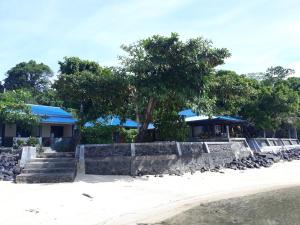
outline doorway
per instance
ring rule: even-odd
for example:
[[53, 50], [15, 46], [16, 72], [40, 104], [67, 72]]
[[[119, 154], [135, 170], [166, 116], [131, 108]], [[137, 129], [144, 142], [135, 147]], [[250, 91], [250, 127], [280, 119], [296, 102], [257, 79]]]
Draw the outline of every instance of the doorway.
[[64, 127], [62, 126], [51, 126], [51, 136], [55, 138], [59, 138], [63, 137], [64, 129]]

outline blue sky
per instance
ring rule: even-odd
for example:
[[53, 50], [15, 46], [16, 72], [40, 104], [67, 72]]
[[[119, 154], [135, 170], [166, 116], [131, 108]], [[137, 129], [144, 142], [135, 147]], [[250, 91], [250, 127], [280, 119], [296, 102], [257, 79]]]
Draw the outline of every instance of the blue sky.
[[62, 60], [64, 56], [77, 56], [84, 59], [94, 60], [105, 66], [118, 65], [117, 56], [121, 54], [120, 45], [127, 44], [154, 34], [168, 35], [172, 32], [178, 32], [183, 39], [200, 36], [211, 39], [216, 47], [227, 47], [233, 55], [222, 68], [235, 70], [240, 73], [257, 72], [265, 71], [269, 66], [280, 65], [294, 69], [300, 77], [300, 0], [294, 0], [146, 0], [112, 0], [108, 1], [100, 0], [0, 0], [0, 80], [4, 78], [5, 72], [19, 62], [26, 61], [31, 59], [48, 64], [56, 73], [58, 69], [57, 61]]

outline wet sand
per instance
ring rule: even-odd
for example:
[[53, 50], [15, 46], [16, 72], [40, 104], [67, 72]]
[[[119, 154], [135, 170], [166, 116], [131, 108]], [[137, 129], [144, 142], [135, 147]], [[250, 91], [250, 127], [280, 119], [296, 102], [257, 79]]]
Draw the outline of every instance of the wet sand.
[[238, 198], [233, 198], [224, 200], [200, 205], [192, 209], [186, 211], [160, 223], [156, 223], [155, 225], [235, 225], [239, 224], [252, 225], [300, 225], [300, 186], [296, 187], [271, 191]]

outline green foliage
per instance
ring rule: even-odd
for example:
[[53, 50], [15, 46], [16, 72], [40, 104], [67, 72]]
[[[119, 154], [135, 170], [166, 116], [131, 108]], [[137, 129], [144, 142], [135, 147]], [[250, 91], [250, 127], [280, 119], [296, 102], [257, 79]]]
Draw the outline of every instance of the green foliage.
[[59, 61], [58, 63], [60, 67], [60, 73], [63, 74], [74, 74], [79, 73], [84, 71], [88, 71], [92, 73], [97, 74], [101, 73], [101, 72], [103, 68], [96, 62], [91, 61], [87, 60], [81, 60], [80, 58], [76, 57], [66, 57], [65, 56], [64, 61]]
[[50, 67], [42, 63], [36, 63], [35, 61], [31, 60], [28, 62], [23, 62], [18, 64], [14, 67], [7, 71], [4, 86], [7, 90], [26, 89], [32, 90], [38, 92], [43, 90], [49, 86], [50, 82], [49, 78], [54, 75], [52, 71], [51, 71]]
[[38, 123], [40, 119], [38, 116], [32, 114], [30, 108], [25, 104], [26, 100], [26, 99], [30, 98], [31, 94], [23, 90], [17, 90], [15, 91], [8, 91], [4, 93], [0, 93], [0, 120], [1, 122], [10, 123], [21, 123], [26, 126], [26, 125], [31, 126], [38, 124]]
[[277, 67], [272, 67], [268, 68], [264, 75], [264, 82], [269, 85], [271, 85], [286, 78], [290, 75], [294, 74], [296, 72], [292, 69], [286, 68], [284, 68], [280, 66], [275, 66]]
[[149, 123], [154, 120], [159, 120], [159, 118], [153, 118], [157, 105], [167, 110], [161, 103], [169, 101], [170, 96], [173, 103], [177, 98], [176, 105], [182, 104], [180, 108], [186, 107], [187, 102], [193, 102], [197, 97], [201, 98], [205, 83], [205, 77], [210, 75], [214, 68], [219, 65], [224, 63], [224, 59], [230, 56], [227, 49], [223, 49], [214, 48], [211, 42], [202, 38], [189, 39], [185, 42], [180, 40], [178, 34], [173, 33], [168, 37], [156, 35], [128, 46], [122, 46], [122, 48], [128, 55], [120, 58], [130, 82], [131, 97], [132, 105], [138, 120], [141, 124], [138, 137], [138, 141], [142, 141], [147, 129]]
[[58, 80], [56, 80], [53, 86], [56, 90], [58, 95], [63, 102], [65, 107], [74, 109], [79, 119], [79, 127], [82, 127], [85, 122], [96, 120], [98, 118], [113, 114], [118, 114], [118, 107], [122, 106], [126, 106], [127, 88], [127, 82], [120, 76], [112, 70], [108, 68], [102, 68], [95, 62], [87, 61], [72, 57], [73, 58], [65, 58], [65, 62], [60, 62], [60, 67], [61, 74], [58, 75]]
[[184, 141], [187, 139], [188, 135], [188, 130], [189, 132], [188, 126], [185, 122], [184, 117], [178, 115], [178, 112], [182, 105], [182, 102], [178, 101], [179, 100], [174, 97], [170, 96], [167, 101], [162, 102], [160, 105], [157, 105], [157, 108], [154, 113], [153, 120], [156, 132], [156, 139], [163, 141]]
[[255, 80], [247, 77], [243, 75], [239, 75], [233, 71], [219, 70], [216, 74], [212, 76], [209, 84], [210, 92], [210, 98], [215, 100], [214, 110], [214, 114], [221, 115], [238, 115], [245, 105], [249, 104], [258, 94], [259, 83]]
[[14, 143], [13, 148], [15, 149], [19, 149], [23, 147], [24, 146], [28, 146], [37, 147], [41, 146], [39, 144], [38, 138], [34, 137], [29, 137], [26, 141], [23, 139], [16, 139], [18, 140]]
[[157, 139], [163, 141], [186, 141], [188, 137], [189, 131], [189, 126], [185, 123], [184, 118], [177, 115], [177, 113], [173, 113], [173, 115], [168, 114], [170, 115], [154, 124], [157, 131], [156, 136]]
[[26, 144], [24, 140], [20, 140], [20, 139], [16, 141], [16, 145], [13, 146], [14, 149], [18, 149], [26, 145]]
[[54, 106], [58, 107], [59, 106], [63, 106], [63, 101], [59, 98], [57, 93], [56, 90], [55, 90], [51, 88], [46, 88], [48, 89], [43, 90], [43, 92], [39, 92], [35, 94], [34, 98], [34, 102], [37, 104], [43, 105]]
[[136, 137], [138, 133], [138, 130], [136, 129], [126, 129], [122, 127], [119, 127], [118, 130], [120, 134], [124, 141], [124, 142], [128, 143], [132, 143], [135, 142]]
[[245, 117], [250, 119], [255, 122], [256, 126], [262, 129], [274, 130], [278, 128], [281, 124], [287, 121], [289, 117], [295, 115], [299, 110], [300, 97], [299, 97], [298, 93], [291, 89], [283, 82], [274, 83], [274, 87], [270, 86], [261, 86], [259, 92], [257, 99], [248, 104], [243, 113]]
[[100, 123], [94, 123], [94, 125], [89, 127], [84, 127], [82, 130], [82, 143], [87, 144], [107, 144], [115, 142], [113, 136], [117, 134], [120, 138], [120, 142], [130, 143], [134, 142], [135, 139], [137, 134], [137, 129], [127, 129], [123, 127], [117, 126], [110, 126], [104, 125]]
[[31, 146], [34, 147], [38, 145], [39, 143], [38, 139], [34, 137], [29, 137], [26, 144], [27, 146]]
[[94, 126], [86, 127], [82, 128], [82, 143], [87, 144], [102, 144], [113, 143], [113, 132], [115, 132], [117, 131], [117, 127], [111, 126], [107, 126], [97, 123], [95, 123]]

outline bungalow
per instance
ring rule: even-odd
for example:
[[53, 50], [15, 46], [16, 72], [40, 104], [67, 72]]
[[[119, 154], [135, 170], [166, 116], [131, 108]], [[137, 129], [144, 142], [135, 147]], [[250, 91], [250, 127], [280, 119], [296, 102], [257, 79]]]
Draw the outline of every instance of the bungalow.
[[179, 116], [180, 115], [185, 117], [185, 121], [190, 127], [190, 139], [194, 141], [199, 140], [227, 140], [231, 138], [239, 138], [243, 137], [243, 128], [247, 123], [247, 121], [237, 118], [229, 116], [214, 116], [210, 117], [201, 115], [199, 116], [194, 113], [190, 110], [186, 110], [179, 112]]
[[52, 141], [57, 138], [64, 139], [72, 139], [74, 131], [74, 126], [76, 121], [71, 114], [59, 107], [46, 106], [42, 105], [36, 105], [30, 104], [28, 105], [31, 109], [32, 113], [40, 117], [41, 119], [39, 125], [29, 130], [17, 124], [2, 124], [0, 127], [0, 136], [2, 141], [0, 141], [0, 146], [4, 146], [9, 147], [13, 145], [14, 139], [20, 138], [33, 137], [37, 137], [40, 139], [44, 146], [50, 146]]

